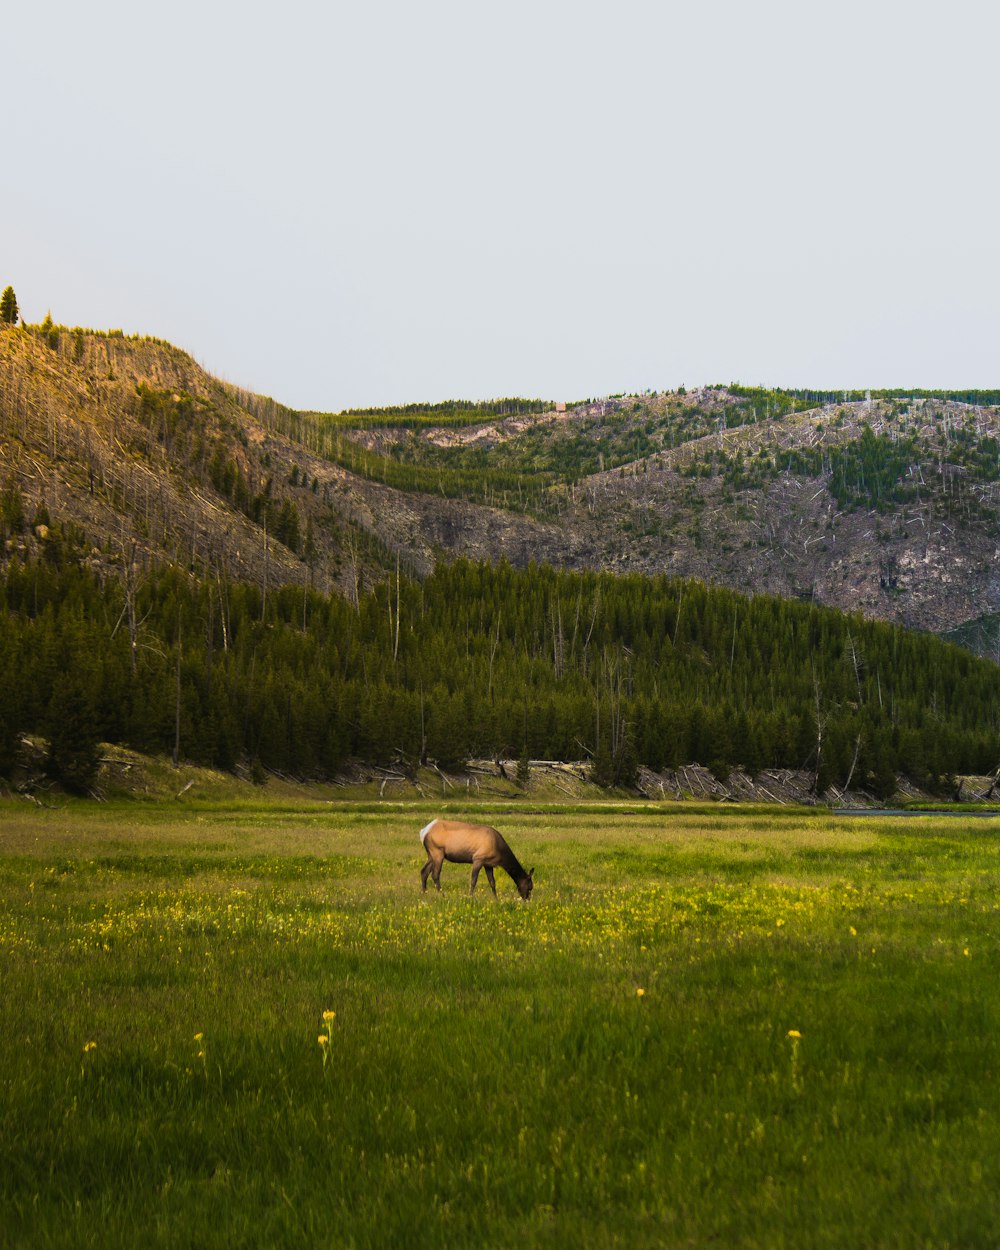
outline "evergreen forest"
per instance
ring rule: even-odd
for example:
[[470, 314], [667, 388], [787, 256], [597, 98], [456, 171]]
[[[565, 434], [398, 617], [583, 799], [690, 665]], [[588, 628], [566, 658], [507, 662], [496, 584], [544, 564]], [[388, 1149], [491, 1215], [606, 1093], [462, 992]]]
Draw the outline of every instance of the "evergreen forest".
[[0, 775], [11, 775], [21, 735], [47, 739], [50, 771], [69, 789], [85, 793], [93, 786], [101, 741], [230, 769], [242, 764], [304, 778], [333, 778], [351, 759], [411, 768], [428, 760], [450, 770], [473, 758], [589, 759], [599, 784], [628, 786], [642, 764], [656, 770], [699, 762], [723, 777], [731, 770], [783, 767], [815, 770], [817, 792], [849, 783], [888, 797], [900, 772], [931, 787], [945, 786], [953, 773], [987, 773], [997, 766], [1000, 668], [938, 638], [801, 602], [732, 592], [693, 581], [456, 561], [420, 580], [398, 573], [353, 601], [301, 587], [272, 589], [162, 566], [99, 573], [74, 560], [10, 562], [0, 579]]

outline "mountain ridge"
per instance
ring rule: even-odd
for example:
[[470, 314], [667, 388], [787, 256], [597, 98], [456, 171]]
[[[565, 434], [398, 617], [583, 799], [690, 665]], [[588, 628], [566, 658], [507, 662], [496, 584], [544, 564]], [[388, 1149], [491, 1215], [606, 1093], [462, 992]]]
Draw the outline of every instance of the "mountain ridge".
[[72, 542], [80, 559], [118, 564], [164, 560], [202, 575], [232, 575], [267, 586], [307, 584], [355, 597], [400, 564], [420, 575], [453, 556], [692, 577], [738, 590], [801, 598], [936, 633], [957, 630], [1000, 609], [998, 518], [1000, 407], [940, 396], [862, 396], [815, 402], [806, 395], [733, 386], [592, 400], [568, 408], [486, 413], [457, 403], [448, 419], [435, 421], [435, 405], [356, 415], [299, 412], [211, 376], [188, 354], [160, 340], [49, 325], [0, 332], [0, 486], [6, 493], [2, 548], [7, 559], [50, 551], [54, 542]]

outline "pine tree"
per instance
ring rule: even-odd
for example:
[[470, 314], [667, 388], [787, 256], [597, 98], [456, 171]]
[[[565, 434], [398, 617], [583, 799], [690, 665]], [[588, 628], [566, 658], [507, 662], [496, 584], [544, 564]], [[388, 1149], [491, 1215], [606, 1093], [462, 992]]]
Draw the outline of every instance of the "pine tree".
[[85, 794], [91, 790], [97, 778], [99, 755], [93, 703], [83, 681], [70, 672], [58, 678], [49, 703], [47, 719], [49, 736], [48, 771], [72, 793]]
[[55, 324], [52, 318], [51, 311], [48, 311], [44, 320], [41, 324], [40, 329], [43, 338], [50, 348], [54, 350], [58, 350], [60, 335], [59, 328]]
[[590, 780], [596, 785], [602, 788], [611, 788], [615, 783], [615, 773], [614, 762], [610, 746], [608, 733], [604, 733], [601, 737], [592, 761], [590, 771]]
[[0, 322], [11, 325], [16, 324], [20, 311], [13, 287], [9, 284], [0, 295]]
[[25, 517], [23, 500], [17, 479], [12, 471], [8, 477], [0, 495], [0, 538], [6, 538], [8, 534], [16, 534], [22, 532], [25, 526]]
[[0, 709], [0, 777], [9, 777], [13, 770], [17, 755], [17, 735], [12, 717], [8, 715], [4, 709]]

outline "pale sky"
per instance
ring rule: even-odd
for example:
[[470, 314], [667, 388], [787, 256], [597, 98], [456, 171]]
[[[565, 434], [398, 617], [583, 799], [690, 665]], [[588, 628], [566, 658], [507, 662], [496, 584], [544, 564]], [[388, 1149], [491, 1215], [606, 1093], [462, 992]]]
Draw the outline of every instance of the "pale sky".
[[0, 286], [13, 283], [26, 318], [160, 335], [187, 349], [212, 372], [298, 407], [323, 409], [517, 394], [557, 399], [732, 381], [793, 387], [1000, 386], [1000, 232], [996, 73], [1000, 10], [982, 0], [645, 2], [314, 0], [173, 0], [169, 5], [130, 0], [0, 0], [3, 106], [0, 116]]

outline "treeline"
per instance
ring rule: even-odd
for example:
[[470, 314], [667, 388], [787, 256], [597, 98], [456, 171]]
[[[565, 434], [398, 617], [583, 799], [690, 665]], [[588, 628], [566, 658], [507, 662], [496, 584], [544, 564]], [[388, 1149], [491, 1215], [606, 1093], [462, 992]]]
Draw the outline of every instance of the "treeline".
[[[44, 343], [54, 352], [60, 352], [64, 343], [71, 342], [70, 356], [76, 362], [83, 360], [85, 340], [89, 337], [105, 340], [118, 340], [131, 343], [149, 343], [172, 349], [172, 345], [165, 340], [153, 336], [136, 333], [127, 334], [120, 328], [101, 330], [78, 326], [70, 327], [54, 321], [50, 310], [41, 322], [33, 324], [22, 321], [20, 327], [21, 332], [33, 335]], [[7, 288], [14, 300], [15, 316], [18, 310], [12, 288]]]
[[842, 402], [858, 402], [866, 400], [886, 400], [927, 399], [958, 402], [981, 406], [1000, 406], [1000, 389], [977, 389], [933, 390], [917, 388], [899, 388], [830, 390], [747, 387], [735, 383], [723, 388], [734, 396], [748, 400], [762, 408], [771, 402], [787, 411]]
[[[976, 406], [993, 406], [1000, 405], [1000, 389], [967, 389], [933, 390], [917, 388], [895, 388], [889, 389], [872, 390], [870, 394], [873, 399], [884, 399], [897, 400], [910, 399], [921, 400], [925, 399], [958, 402]], [[868, 392], [849, 392], [854, 399], [867, 398]]]
[[354, 428], [406, 428], [413, 429], [436, 425], [460, 427], [480, 423], [495, 417], [504, 418], [517, 415], [539, 414], [552, 408], [550, 401], [517, 397], [509, 397], [488, 401], [450, 400], [434, 403], [413, 402], [404, 405], [343, 410], [337, 413], [307, 413], [308, 417]]
[[939, 640], [800, 603], [733, 593], [679, 580], [494, 567], [461, 561], [420, 580], [392, 579], [354, 604], [296, 587], [263, 594], [252, 585], [192, 579], [175, 568], [102, 577], [77, 565], [10, 564], [0, 583], [0, 773], [11, 773], [19, 736], [34, 733], [50, 740], [50, 769], [69, 787], [85, 791], [94, 781], [98, 741], [117, 742], [231, 770], [240, 762], [304, 777], [331, 777], [351, 758], [410, 766], [429, 759], [448, 769], [474, 757], [591, 758], [597, 781], [628, 785], [642, 763], [654, 769], [702, 762], [722, 777], [734, 766], [815, 769], [818, 789], [850, 783], [889, 795], [898, 771], [935, 786], [954, 773], [989, 771], [997, 765], [1000, 668]]

